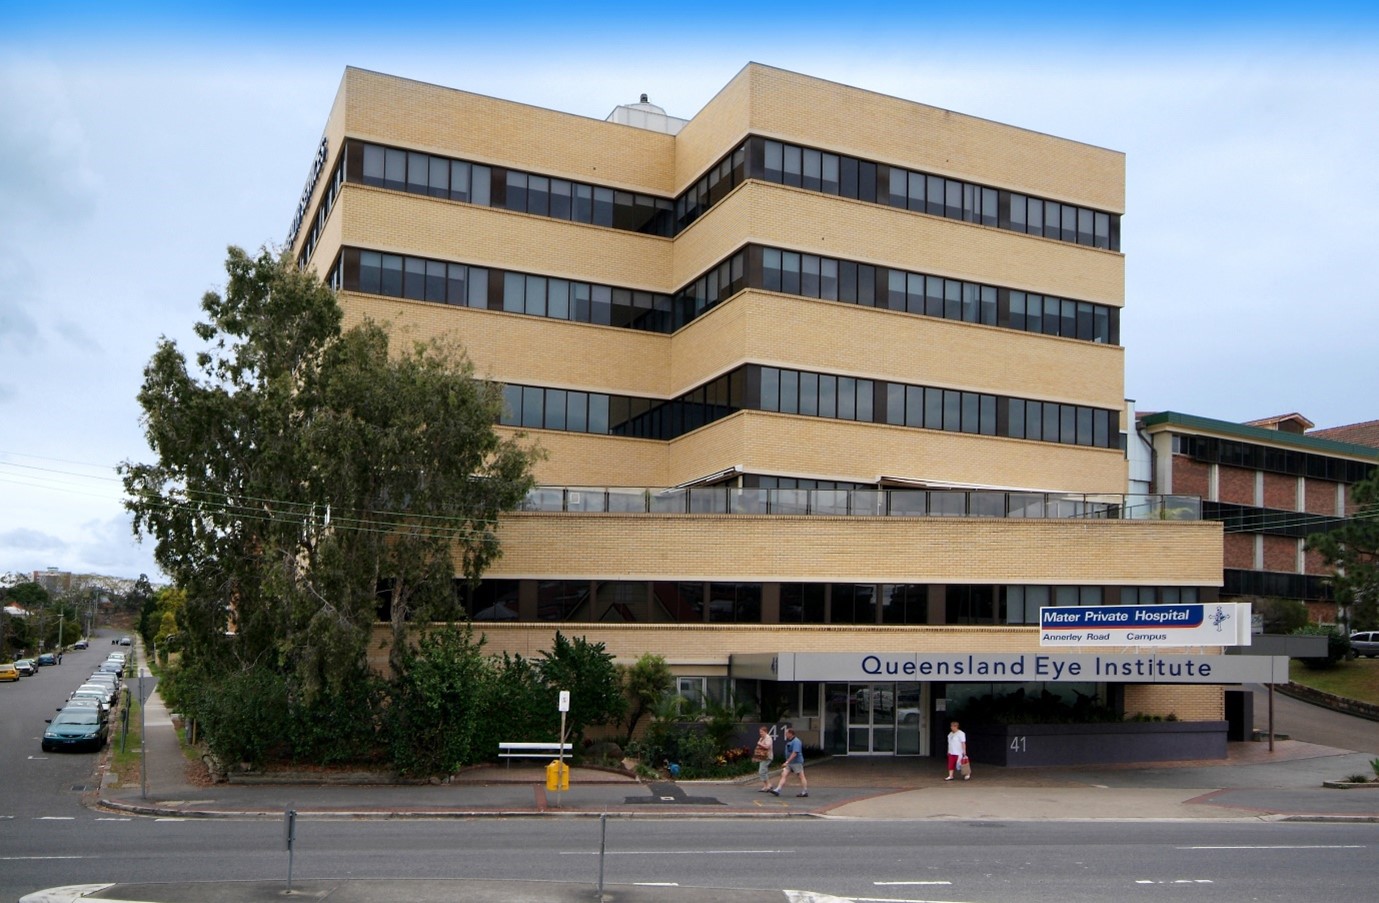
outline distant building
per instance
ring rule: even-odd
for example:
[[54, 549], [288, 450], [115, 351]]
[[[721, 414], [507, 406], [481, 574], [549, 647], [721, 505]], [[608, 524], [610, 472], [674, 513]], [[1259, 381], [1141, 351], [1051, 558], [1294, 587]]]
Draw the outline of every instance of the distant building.
[[1352, 441], [1367, 436], [1368, 424], [1313, 431], [1311, 422], [1297, 412], [1240, 424], [1175, 412], [1139, 414], [1140, 439], [1152, 450], [1151, 492], [1201, 496], [1203, 516], [1224, 524], [1222, 598], [1274, 597], [1304, 601], [1314, 621], [1334, 624], [1338, 615], [1327, 568], [1317, 553], [1305, 550], [1307, 537], [1333, 528], [1351, 511], [1350, 486], [1372, 474], [1379, 463], [1379, 444]]
[[61, 571], [56, 568], [49, 568], [45, 571], [33, 571], [33, 581], [43, 587], [52, 597], [66, 592], [72, 588], [74, 576], [71, 572]]

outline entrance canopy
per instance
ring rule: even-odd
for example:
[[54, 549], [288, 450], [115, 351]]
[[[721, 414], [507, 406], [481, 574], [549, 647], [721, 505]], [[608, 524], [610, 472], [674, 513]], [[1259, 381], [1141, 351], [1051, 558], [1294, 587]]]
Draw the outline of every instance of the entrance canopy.
[[730, 655], [729, 673], [732, 678], [784, 681], [917, 681], [980, 682], [1021, 681], [1123, 683], [1222, 684], [1256, 683], [1271, 684], [1288, 682], [1288, 658], [1283, 656], [1224, 655], [1212, 653], [1168, 654], [1026, 653], [797, 653], [784, 652]]

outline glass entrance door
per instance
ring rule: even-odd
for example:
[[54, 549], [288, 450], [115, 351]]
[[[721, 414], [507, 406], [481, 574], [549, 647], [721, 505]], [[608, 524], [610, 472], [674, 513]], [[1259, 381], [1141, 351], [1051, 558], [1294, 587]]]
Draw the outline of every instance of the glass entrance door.
[[894, 684], [850, 684], [847, 751], [849, 755], [864, 754], [893, 754], [895, 750], [895, 703]]
[[830, 683], [825, 686], [824, 748], [835, 755], [920, 755], [921, 724], [923, 708], [921, 704], [921, 684], [914, 682], [898, 683]]

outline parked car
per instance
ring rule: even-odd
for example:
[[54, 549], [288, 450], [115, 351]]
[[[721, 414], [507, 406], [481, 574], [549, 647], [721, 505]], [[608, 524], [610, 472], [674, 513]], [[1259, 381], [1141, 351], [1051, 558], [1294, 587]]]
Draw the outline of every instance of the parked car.
[[102, 707], [103, 711], [109, 711], [110, 703], [104, 688], [90, 687], [92, 688], [78, 688], [68, 699], [88, 698], [97, 700]]
[[22, 675], [18, 668], [12, 663], [0, 663], [0, 681], [19, 681]]
[[86, 680], [87, 684], [96, 684], [100, 687], [109, 687], [112, 694], [120, 691], [120, 678], [115, 676], [107, 671], [98, 671]]
[[104, 747], [108, 734], [108, 723], [97, 713], [82, 709], [74, 709], [61, 712], [48, 722], [49, 727], [45, 730], [41, 744], [42, 750], [46, 752], [61, 750], [76, 750], [87, 748], [98, 751]]
[[38, 673], [38, 668], [34, 660], [26, 658], [18, 660], [14, 663], [17, 669], [25, 676], [32, 676]]
[[113, 674], [117, 676], [122, 676], [125, 668], [124, 664], [119, 662], [106, 662], [97, 667], [98, 672]]
[[108, 718], [108, 709], [97, 696], [83, 696], [69, 699], [64, 706], [57, 708], [57, 712], [61, 712], [76, 709], [88, 709], [97, 713], [103, 719]]
[[87, 649], [89, 645], [89, 641], [85, 639], [81, 639], [73, 644], [73, 648], [78, 650], [82, 650]]
[[1374, 657], [1379, 656], [1379, 631], [1354, 632], [1350, 636], [1351, 649], [1355, 656]]
[[119, 639], [119, 645], [124, 646], [132, 646], [133, 641], [132, 637], [128, 636], [124, 636]]
[[58, 664], [58, 657], [53, 653], [42, 653], [35, 659], [37, 666], [50, 666]]
[[113, 685], [109, 685], [102, 683], [91, 683], [87, 682], [79, 686], [77, 692], [92, 690], [99, 692], [103, 695], [104, 702], [108, 705], [112, 703], [115, 693], [115, 689]]

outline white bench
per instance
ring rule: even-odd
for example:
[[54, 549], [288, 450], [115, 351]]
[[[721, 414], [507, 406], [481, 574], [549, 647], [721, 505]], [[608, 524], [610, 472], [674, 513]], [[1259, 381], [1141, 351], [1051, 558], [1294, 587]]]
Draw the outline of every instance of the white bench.
[[499, 742], [499, 758], [508, 760], [509, 767], [513, 758], [557, 758], [562, 752], [568, 758], [572, 746], [568, 743], [550, 742]]

